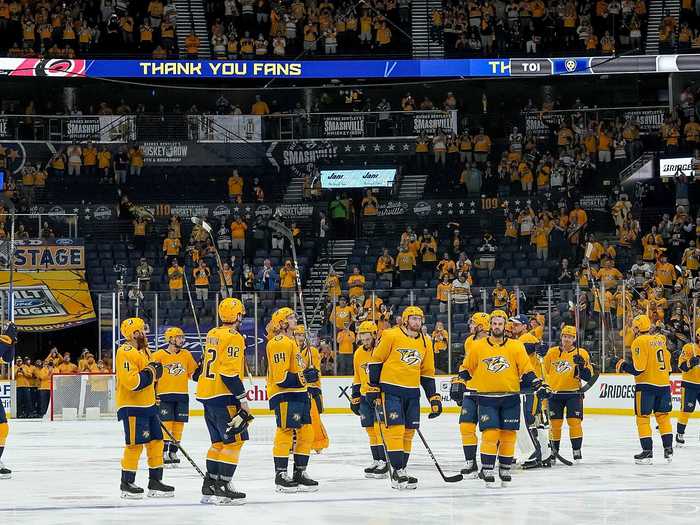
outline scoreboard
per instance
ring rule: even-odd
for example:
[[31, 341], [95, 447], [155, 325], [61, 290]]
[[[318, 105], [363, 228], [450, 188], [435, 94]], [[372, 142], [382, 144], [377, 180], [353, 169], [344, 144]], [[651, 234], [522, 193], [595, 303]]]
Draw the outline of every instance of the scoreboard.
[[463, 59], [333, 60], [277, 61], [179, 60], [115, 60], [0, 58], [0, 76], [22, 77], [117, 78], [203, 78], [320, 79], [443, 78], [533, 77], [548, 76], [671, 73], [700, 71], [700, 54], [658, 55], [504, 59]]

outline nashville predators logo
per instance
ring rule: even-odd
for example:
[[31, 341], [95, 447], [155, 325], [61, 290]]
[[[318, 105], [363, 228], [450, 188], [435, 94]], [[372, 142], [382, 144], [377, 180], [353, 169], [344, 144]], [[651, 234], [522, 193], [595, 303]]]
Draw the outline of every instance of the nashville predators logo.
[[161, 416], [167, 416], [168, 412], [169, 411], [165, 408], [161, 408], [160, 411]]
[[150, 431], [146, 430], [145, 429], [142, 433], [142, 437], [145, 439], [151, 438], [150, 437]]
[[170, 375], [175, 376], [179, 376], [185, 373], [186, 372], [184, 368], [181, 363], [173, 363], [171, 364], [165, 365], [165, 367], [168, 371]]
[[368, 374], [369, 364], [367, 363], [365, 363], [360, 366], [360, 367], [367, 376]]
[[556, 372], [559, 374], [564, 374], [572, 369], [571, 365], [568, 361], [564, 360], [559, 360], [554, 363], [554, 367]]
[[292, 420], [296, 422], [297, 422], [301, 420], [301, 417], [299, 413], [296, 413], [292, 414]]
[[488, 422], [490, 420], [490, 416], [486, 414], [484, 414], [480, 416], [480, 421], [484, 423]]
[[396, 420], [400, 417], [399, 416], [397, 412], [390, 412], [389, 415], [389, 419], [392, 420]]
[[400, 349], [396, 350], [401, 354], [401, 361], [402, 361], [410, 366], [418, 365], [421, 361], [421, 357], [418, 351], [414, 349]]
[[502, 356], [494, 356], [482, 360], [486, 365], [488, 371], [494, 373], [498, 373], [507, 369], [511, 366], [506, 359]]

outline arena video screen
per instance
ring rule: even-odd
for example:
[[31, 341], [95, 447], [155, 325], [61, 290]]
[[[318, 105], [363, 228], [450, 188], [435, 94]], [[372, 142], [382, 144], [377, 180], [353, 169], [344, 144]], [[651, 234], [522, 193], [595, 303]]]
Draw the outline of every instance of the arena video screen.
[[342, 189], [359, 188], [382, 187], [392, 187], [394, 182], [396, 173], [396, 168], [381, 168], [371, 169], [347, 169], [321, 170], [321, 187], [324, 189]]

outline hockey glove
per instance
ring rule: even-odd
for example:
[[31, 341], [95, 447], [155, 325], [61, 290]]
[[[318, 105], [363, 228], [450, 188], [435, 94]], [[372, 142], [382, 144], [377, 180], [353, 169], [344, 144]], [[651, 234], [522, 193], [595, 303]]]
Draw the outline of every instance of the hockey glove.
[[628, 362], [623, 359], [620, 359], [617, 363], [615, 368], [617, 373], [623, 373], [634, 374], [635, 370], [632, 364]]
[[227, 426], [227, 435], [236, 435], [241, 433], [246, 430], [249, 424], [254, 418], [251, 414], [250, 414], [244, 409], [240, 409], [236, 414], [229, 422]]
[[466, 390], [466, 385], [461, 381], [457, 379], [453, 379], [451, 384], [450, 391], [450, 398], [455, 401], [458, 406], [462, 405], [464, 394]]
[[303, 371], [303, 375], [307, 383], [313, 383], [318, 381], [319, 379], [319, 370], [315, 368], [308, 368]]
[[700, 356], [693, 356], [692, 358], [688, 360], [688, 364], [690, 368], [696, 367], [696, 366], [700, 365]]
[[572, 361], [577, 365], [581, 367], [585, 366], [585, 361], [583, 357], [579, 354], [578, 353], [573, 356]]
[[159, 380], [162, 376], [163, 372], [163, 367], [161, 363], [157, 362], [150, 362], [146, 367], [150, 368], [153, 373], [154, 381], [155, 381]]
[[379, 399], [380, 395], [380, 389], [377, 387], [368, 387], [368, 391], [366, 392], [365, 397], [367, 401], [370, 405], [375, 405]]
[[353, 413], [358, 416], [360, 415], [360, 404], [361, 398], [357, 397], [353, 397], [351, 400], [351, 404], [350, 407]]
[[543, 383], [538, 386], [535, 392], [538, 398], [542, 400], [545, 400], [551, 398], [552, 392], [550, 388], [547, 384]]
[[433, 419], [439, 416], [442, 412], [442, 402], [440, 394], [436, 394], [430, 397], [430, 403], [431, 411], [427, 418]]
[[16, 325], [12, 322], [10, 322], [5, 329], [4, 334], [5, 335], [11, 338], [12, 342], [11, 344], [15, 344], [17, 341], [17, 329]]

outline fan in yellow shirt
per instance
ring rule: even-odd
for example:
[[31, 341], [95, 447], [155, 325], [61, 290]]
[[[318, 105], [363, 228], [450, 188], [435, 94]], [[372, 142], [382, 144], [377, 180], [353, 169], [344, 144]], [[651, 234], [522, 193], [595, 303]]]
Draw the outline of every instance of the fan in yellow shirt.
[[118, 420], [123, 422], [126, 443], [122, 461], [121, 487], [122, 497], [126, 499], [140, 499], [143, 495], [143, 489], [134, 484], [140, 456], [145, 445], [148, 458], [149, 472], [148, 497], [174, 497], [174, 487], [162, 484], [163, 466], [163, 436], [156, 405], [155, 384], [162, 375], [163, 369], [162, 364], [152, 361], [147, 345], [145, 322], [139, 318], [128, 318], [121, 322], [120, 331], [126, 342], [119, 347], [116, 354], [116, 400]]
[[653, 444], [651, 435], [650, 414], [654, 414], [662, 440], [665, 459], [670, 462], [673, 454], [673, 437], [670, 416], [672, 405], [671, 400], [670, 377], [671, 368], [670, 353], [667, 348], [665, 335], [651, 333], [652, 323], [648, 315], [637, 315], [632, 322], [632, 330], [635, 337], [631, 346], [632, 364], [622, 358], [616, 365], [616, 372], [633, 374], [635, 381], [635, 413], [642, 452], [634, 456], [636, 464], [651, 464], [653, 456]]
[[[319, 453], [323, 450], [329, 447], [329, 442], [328, 435], [321, 419], [321, 415], [323, 412], [323, 400], [321, 386], [320, 372], [318, 380], [307, 384], [308, 391], [312, 401], [311, 406], [311, 415], [312, 425], [314, 432], [314, 439], [312, 445], [312, 449]], [[319, 349], [310, 345], [306, 335], [305, 327], [298, 324], [294, 331], [294, 336], [301, 353], [304, 354], [307, 361], [310, 359], [311, 367], [321, 371], [321, 361]]]
[[159, 408], [160, 418], [165, 428], [173, 436], [173, 441], [166, 434], [164, 444], [164, 465], [175, 466], [180, 463], [177, 453], [181, 441], [185, 423], [189, 420], [189, 407], [188, 382], [194, 375], [198, 369], [197, 364], [189, 351], [183, 348], [185, 341], [184, 333], [180, 328], [172, 327], [165, 330], [164, 339], [168, 345], [166, 349], [156, 351], [152, 357], [153, 361], [160, 363], [163, 367], [163, 375], [156, 385], [156, 394], [159, 400]]
[[245, 340], [242, 334], [238, 331], [245, 312], [243, 304], [239, 299], [227, 298], [218, 303], [218, 315], [223, 325], [210, 330], [207, 334], [200, 372], [194, 373], [197, 380], [197, 398], [204, 406], [204, 415], [211, 442], [211, 446], [207, 453], [207, 471], [202, 488], [202, 503], [211, 503], [223, 505], [240, 504], [245, 500], [245, 494], [236, 491], [230, 482], [237, 468], [242, 446], [249, 439], [247, 427], [252, 419], [246, 399], [246, 391], [242, 379], [245, 374]]
[[[311, 416], [311, 402], [307, 387], [307, 383], [316, 383], [319, 379], [319, 370], [312, 367], [300, 350], [293, 336], [297, 323], [293, 309], [284, 307], [274, 312], [268, 326], [270, 335], [266, 349], [268, 363], [267, 388], [270, 409], [275, 412], [277, 426], [273, 446], [273, 455], [276, 475], [275, 480], [276, 490], [283, 493], [298, 492], [310, 492], [318, 490], [318, 482], [310, 479], [306, 473], [311, 448], [314, 438]], [[288, 463], [294, 437], [296, 437], [296, 445], [294, 449], [294, 475], [288, 476]]]
[[442, 414], [441, 396], [436, 393], [435, 381], [434, 354], [431, 340], [423, 335], [422, 330], [424, 315], [420, 308], [410, 305], [402, 312], [400, 325], [384, 331], [372, 355], [372, 360], [368, 365], [369, 385], [374, 388], [365, 395], [370, 406], [376, 404], [379, 413], [380, 429], [392, 468], [392, 486], [400, 490], [417, 488], [417, 479], [407, 474], [405, 470], [411, 450], [413, 436], [420, 423], [420, 388], [422, 388], [431, 405], [430, 420]]

